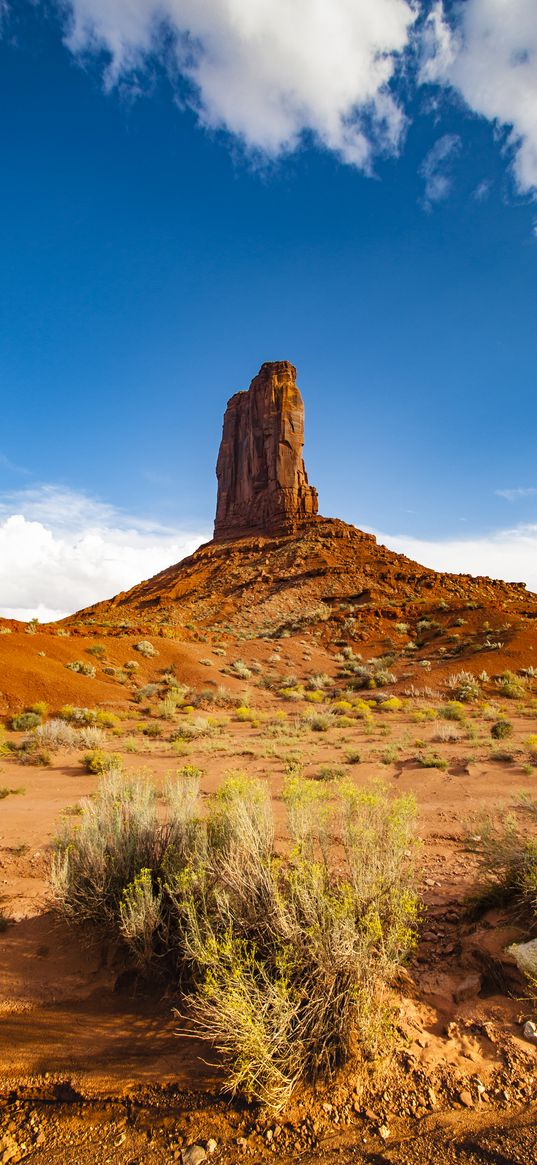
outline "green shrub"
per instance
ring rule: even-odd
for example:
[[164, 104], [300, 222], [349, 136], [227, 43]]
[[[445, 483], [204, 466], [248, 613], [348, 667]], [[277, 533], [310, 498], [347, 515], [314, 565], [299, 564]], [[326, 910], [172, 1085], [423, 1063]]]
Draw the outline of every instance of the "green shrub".
[[318, 770], [317, 779], [321, 781], [326, 781], [343, 780], [345, 776], [344, 770], [339, 766], [331, 764], [322, 764]]
[[160, 725], [154, 722], [146, 725], [143, 729], [143, 735], [152, 738], [159, 738], [162, 734], [162, 729]]
[[41, 717], [40, 713], [27, 711], [12, 717], [11, 722], [12, 729], [16, 731], [28, 731], [36, 727], [41, 724]]
[[87, 772], [99, 775], [121, 768], [121, 758], [119, 754], [111, 753], [107, 753], [100, 749], [94, 749], [85, 754], [83, 761]]
[[491, 735], [494, 739], [503, 739], [512, 735], [513, 727], [509, 721], [505, 719], [501, 719], [492, 724], [490, 731]]
[[524, 678], [519, 678], [512, 672], [507, 670], [500, 676], [495, 681], [501, 695], [507, 698], [514, 699], [523, 698], [526, 694], [526, 682]]
[[86, 652], [100, 660], [104, 659], [106, 656], [106, 649], [104, 645], [100, 644], [90, 645], [90, 646], [86, 648]]
[[435, 768], [444, 771], [448, 769], [448, 761], [435, 752], [425, 752], [417, 755], [416, 758], [417, 763], [422, 767], [427, 768]]
[[466, 711], [462, 702], [453, 700], [448, 702], [447, 704], [440, 708], [439, 712], [442, 717], [449, 720], [455, 720], [461, 722], [466, 718]]

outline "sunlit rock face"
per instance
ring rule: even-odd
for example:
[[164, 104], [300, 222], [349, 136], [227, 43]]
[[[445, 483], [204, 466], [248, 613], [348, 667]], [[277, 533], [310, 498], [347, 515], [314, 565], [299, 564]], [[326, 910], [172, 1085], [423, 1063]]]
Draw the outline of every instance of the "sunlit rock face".
[[316, 517], [318, 505], [316, 488], [309, 485], [302, 455], [304, 439], [304, 404], [296, 383], [296, 370], [288, 361], [264, 363], [248, 390], [235, 394], [228, 403], [224, 419], [222, 439], [217, 463], [218, 495], [214, 534], [216, 540], [233, 538], [256, 531], [264, 533], [292, 532], [300, 522]]

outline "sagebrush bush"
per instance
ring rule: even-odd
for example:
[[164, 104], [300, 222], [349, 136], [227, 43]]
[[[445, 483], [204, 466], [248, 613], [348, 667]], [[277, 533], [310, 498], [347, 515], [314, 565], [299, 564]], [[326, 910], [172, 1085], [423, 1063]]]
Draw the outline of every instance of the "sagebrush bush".
[[512, 672], [508, 670], [498, 677], [495, 682], [500, 694], [507, 698], [514, 699], [523, 698], [526, 694], [526, 679], [523, 677], [519, 677]]
[[[189, 990], [184, 1002], [191, 1030], [210, 1038], [222, 1054], [228, 1073], [228, 1086], [277, 1109], [284, 1104], [298, 1080], [330, 1077], [356, 1044], [368, 1054], [389, 1037], [383, 995], [394, 969], [413, 944], [417, 910], [412, 881], [413, 800], [405, 797], [392, 800], [380, 786], [364, 792], [342, 782], [326, 793], [323, 787], [296, 777], [287, 782], [284, 797], [292, 849], [288, 859], [274, 857], [274, 824], [267, 783], [232, 774], [209, 800], [207, 815], [202, 819], [198, 799], [199, 771], [187, 767], [166, 789], [167, 816], [158, 816], [154, 789], [147, 781], [107, 776], [93, 800], [84, 802], [78, 824], [67, 823], [56, 845], [51, 884], [57, 908], [69, 919], [88, 922], [123, 940], [139, 967], [164, 969]], [[341, 850], [335, 857], [331, 838], [338, 835]]]
[[89, 678], [95, 678], [96, 674], [96, 670], [95, 666], [83, 660], [76, 660], [64, 665], [69, 670], [83, 675]]
[[11, 718], [11, 726], [14, 731], [28, 731], [36, 727], [41, 724], [41, 715], [36, 712], [26, 711]]
[[[532, 927], [537, 923], [537, 837], [528, 830], [528, 821], [522, 823], [514, 811], [508, 811], [499, 816], [484, 815], [472, 822], [472, 833], [468, 840], [468, 846], [479, 858], [479, 869], [475, 893], [476, 904], [482, 909], [500, 902], [512, 902], [527, 915]], [[524, 809], [529, 819], [537, 824], [537, 800], [522, 794], [518, 804], [519, 809]]]
[[466, 671], [461, 671], [450, 676], [447, 682], [447, 686], [452, 696], [456, 701], [465, 702], [472, 702], [478, 699], [480, 695], [480, 685], [477, 679], [470, 673]]
[[66, 720], [59, 718], [52, 718], [43, 724], [39, 724], [35, 729], [34, 735], [39, 744], [46, 746], [52, 750], [63, 748], [76, 748], [79, 742], [79, 734], [75, 728]]
[[170, 737], [171, 742], [179, 740], [190, 740], [202, 737], [215, 735], [217, 731], [217, 726], [204, 717], [196, 717], [192, 719], [184, 719], [174, 730]]
[[150, 658], [157, 656], [159, 653], [157, 648], [148, 640], [143, 640], [134, 645], [134, 650], [138, 651], [143, 657]]
[[59, 717], [71, 723], [82, 725], [92, 724], [96, 722], [97, 714], [95, 710], [76, 706], [66, 705], [59, 710]]

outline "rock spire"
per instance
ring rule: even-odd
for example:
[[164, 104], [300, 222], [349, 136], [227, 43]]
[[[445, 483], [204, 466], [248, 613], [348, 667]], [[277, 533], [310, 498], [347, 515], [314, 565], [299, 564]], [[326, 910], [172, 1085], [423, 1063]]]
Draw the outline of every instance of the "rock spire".
[[302, 457], [304, 426], [304, 404], [296, 383], [296, 369], [287, 361], [264, 363], [247, 391], [238, 392], [229, 400], [224, 418], [223, 433], [217, 463], [218, 495], [214, 534], [215, 540], [227, 539], [254, 532], [271, 533], [292, 532], [300, 522], [314, 517], [317, 513], [317, 490], [309, 484]]

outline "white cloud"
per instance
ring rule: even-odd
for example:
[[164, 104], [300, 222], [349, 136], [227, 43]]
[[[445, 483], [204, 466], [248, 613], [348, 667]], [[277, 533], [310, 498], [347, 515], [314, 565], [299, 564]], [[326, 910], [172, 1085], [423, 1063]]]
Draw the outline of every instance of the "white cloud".
[[404, 114], [389, 88], [397, 69], [399, 56], [407, 48], [416, 13], [412, 0], [144, 0], [68, 0], [63, 6], [72, 15], [66, 43], [77, 54], [106, 48], [111, 58], [106, 77], [108, 86], [133, 76], [146, 66], [154, 52], [170, 59], [170, 32], [172, 36], [174, 67], [190, 87], [189, 101], [206, 127], [228, 130], [249, 148], [271, 157], [296, 148], [305, 133], [311, 133], [322, 146], [334, 151], [346, 162], [369, 170], [374, 149], [396, 152], [405, 128]]
[[0, 496], [0, 615], [27, 620], [35, 615], [42, 621], [57, 618], [124, 590], [188, 555], [209, 536], [206, 532], [188, 532], [169, 529], [146, 520], [129, 515], [80, 493], [50, 485]]
[[499, 489], [495, 491], [496, 495], [512, 502], [528, 497], [537, 495], [537, 487], [515, 487], [517, 488]]
[[537, 191], [537, 14], [535, 0], [469, 0], [455, 7], [452, 21], [447, 19], [442, 2], [438, 0], [426, 24], [424, 43], [424, 60], [420, 76], [423, 81], [449, 85], [458, 90], [471, 109], [507, 131], [508, 142], [514, 151], [514, 174], [521, 192]]
[[525, 582], [530, 590], [537, 592], [537, 524], [526, 524], [476, 537], [431, 540], [421, 539], [406, 534], [392, 535], [372, 530], [380, 543], [426, 566], [439, 571], [487, 576], [513, 582]]
[[444, 200], [449, 196], [453, 183], [451, 168], [454, 159], [461, 147], [461, 138], [455, 134], [445, 134], [436, 141], [426, 156], [420, 168], [420, 174], [425, 182], [424, 199], [425, 206], [429, 209], [435, 204]]

